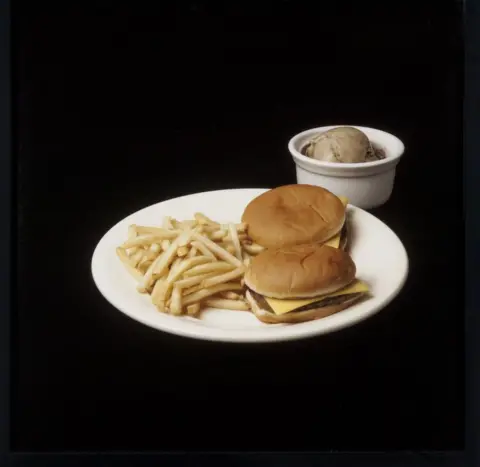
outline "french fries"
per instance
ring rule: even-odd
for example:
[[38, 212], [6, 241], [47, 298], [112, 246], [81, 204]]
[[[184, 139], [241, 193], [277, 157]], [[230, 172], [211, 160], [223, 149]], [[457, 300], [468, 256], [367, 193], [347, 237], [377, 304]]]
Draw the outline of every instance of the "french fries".
[[222, 292], [219, 294], [221, 298], [232, 300], [238, 300], [242, 298], [241, 295], [238, 294], [234, 292], [228, 291], [224, 291], [226, 292]]
[[215, 261], [217, 262], [212, 262], [194, 267], [185, 272], [184, 275], [188, 277], [215, 271], [220, 273], [234, 269], [232, 265], [226, 262], [220, 261]]
[[251, 310], [247, 302], [241, 300], [223, 299], [208, 299], [204, 301], [205, 305], [212, 308], [216, 308], [233, 310], [246, 311]]
[[177, 254], [179, 257], [183, 257], [187, 255], [189, 252], [189, 250], [186, 245], [182, 246], [177, 249]]
[[194, 216], [196, 221], [201, 225], [207, 225], [219, 227], [221, 225], [220, 224], [209, 219], [208, 217], [201, 213], [195, 213]]
[[200, 303], [194, 303], [196, 304], [188, 305], [186, 308], [186, 314], [189, 316], [196, 316], [200, 312], [201, 306], [200, 308]]
[[231, 238], [235, 252], [235, 255], [237, 259], [242, 260], [242, 254], [239, 237], [238, 233], [234, 224], [229, 224], [229, 234]]
[[194, 213], [194, 219], [180, 220], [168, 216], [160, 220], [161, 226], [151, 226], [129, 225], [126, 241], [116, 249], [116, 254], [127, 270], [137, 280], [137, 292], [150, 295], [150, 300], [159, 312], [167, 313], [177, 316], [184, 315], [197, 318], [204, 308], [216, 308], [249, 312], [250, 308], [245, 299], [243, 277], [252, 257], [264, 249], [250, 240], [247, 234], [247, 225], [243, 223], [218, 223], [202, 213]]
[[211, 252], [227, 262], [228, 262], [237, 267], [241, 266], [242, 262], [227, 251], [208, 238], [198, 233], [194, 233], [193, 236], [196, 240], [205, 245]]
[[192, 242], [192, 246], [196, 249], [200, 251], [203, 255], [211, 257], [213, 259], [215, 259], [215, 256], [212, 251], [209, 250], [207, 246], [206, 246], [202, 243], [197, 241], [193, 241], [195, 242]]
[[175, 285], [173, 289], [171, 300], [170, 309], [171, 313], [175, 315], [180, 315], [182, 312], [182, 298], [181, 289], [177, 286]]
[[131, 264], [130, 259], [127, 255], [125, 249], [118, 247], [117, 247], [116, 251], [117, 255], [126, 268], [129, 273], [138, 281], [140, 282], [144, 279], [142, 273]]
[[243, 243], [243, 247], [246, 252], [250, 255], [253, 256], [257, 255], [263, 251], [264, 249], [265, 248], [257, 244], [251, 243], [253, 244]]
[[206, 298], [213, 295], [223, 291], [230, 290], [234, 291], [237, 290], [242, 290], [243, 287], [238, 283], [223, 283], [225, 284], [220, 284], [207, 288], [203, 288], [193, 293], [189, 294], [184, 297], [184, 304], [187, 305], [201, 301]]
[[245, 272], [245, 268], [243, 266], [238, 268], [224, 274], [218, 275], [204, 279], [201, 283], [204, 288], [207, 288], [228, 282], [243, 276], [244, 272]]

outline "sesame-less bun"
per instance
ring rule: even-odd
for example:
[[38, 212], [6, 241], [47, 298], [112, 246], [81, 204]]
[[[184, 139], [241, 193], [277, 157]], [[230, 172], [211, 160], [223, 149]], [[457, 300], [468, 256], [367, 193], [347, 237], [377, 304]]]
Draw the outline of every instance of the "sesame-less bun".
[[323, 188], [310, 185], [294, 184], [279, 187], [266, 192], [251, 201], [246, 207], [241, 220], [248, 225], [248, 235], [255, 242], [262, 246], [269, 248], [316, 242], [322, 243], [334, 236], [340, 231], [345, 220], [345, 207], [339, 198], [329, 191]]
[[339, 297], [338, 303], [330, 305], [314, 307], [304, 311], [293, 311], [289, 313], [278, 315], [270, 311], [257, 300], [250, 291], [246, 291], [246, 299], [250, 305], [252, 313], [262, 322], [270, 324], [291, 323], [299, 323], [324, 318], [333, 314], [341, 311], [349, 307], [361, 299], [365, 297], [366, 293], [361, 293], [351, 294], [347, 296]]
[[245, 285], [256, 293], [267, 297], [280, 299], [309, 298], [332, 293], [347, 286], [355, 279], [356, 267], [350, 256], [343, 250], [320, 244], [308, 244], [274, 249], [267, 249], [252, 259], [244, 277]]

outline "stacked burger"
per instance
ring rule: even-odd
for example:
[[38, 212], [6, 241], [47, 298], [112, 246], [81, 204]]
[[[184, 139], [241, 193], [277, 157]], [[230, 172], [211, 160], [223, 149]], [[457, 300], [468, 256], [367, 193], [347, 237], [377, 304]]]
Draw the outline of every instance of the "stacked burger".
[[297, 323], [322, 318], [350, 307], [368, 294], [368, 286], [356, 278], [356, 265], [347, 251], [349, 231], [346, 215], [346, 207], [348, 200], [340, 198], [327, 190], [316, 186], [296, 184], [283, 186], [267, 191], [250, 202], [243, 213], [242, 220], [248, 227], [248, 234], [251, 240], [265, 248], [263, 252], [253, 258], [245, 274], [246, 297], [256, 318], [266, 323]]

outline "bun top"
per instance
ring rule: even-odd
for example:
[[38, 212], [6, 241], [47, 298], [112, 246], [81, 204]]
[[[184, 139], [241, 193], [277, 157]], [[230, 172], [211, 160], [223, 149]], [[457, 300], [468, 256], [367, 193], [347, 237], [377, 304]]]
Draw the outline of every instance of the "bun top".
[[355, 279], [356, 267], [350, 256], [342, 250], [325, 245], [313, 244], [308, 244], [274, 249], [268, 249], [253, 258], [244, 278], [245, 284], [254, 291], [265, 296], [278, 299], [309, 298], [334, 292], [348, 285]]
[[298, 244], [315, 243], [323, 243], [338, 233], [341, 229], [345, 220], [345, 207], [339, 198], [329, 191], [323, 188], [310, 185], [294, 184], [279, 187], [266, 192], [251, 201], [247, 206], [242, 217], [242, 222], [248, 223], [248, 234], [253, 241], [267, 248], [273, 248]]

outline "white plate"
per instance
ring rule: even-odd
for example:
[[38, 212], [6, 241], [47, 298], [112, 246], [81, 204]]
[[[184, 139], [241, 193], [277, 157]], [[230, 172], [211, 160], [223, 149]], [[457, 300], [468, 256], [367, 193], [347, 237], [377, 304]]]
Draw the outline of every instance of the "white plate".
[[374, 216], [354, 206], [348, 206], [351, 237], [350, 252], [357, 266], [357, 277], [368, 283], [371, 289], [372, 297], [345, 310], [320, 320], [296, 324], [265, 324], [256, 319], [254, 315], [248, 312], [208, 309], [203, 312], [201, 319], [171, 316], [158, 312], [147, 296], [137, 293], [135, 282], [117, 258], [115, 248], [125, 241], [129, 224], [160, 226], [163, 216], [168, 215], [181, 220], [192, 218], [194, 213], [199, 211], [220, 222], [239, 222], [244, 209], [248, 202], [266, 190], [262, 189], [233, 189], [200, 193], [169, 200], [147, 207], [125, 218], [108, 231], [96, 247], [92, 260], [92, 275], [99, 290], [113, 306], [130, 317], [144, 324], [163, 331], [187, 337], [207, 340], [237, 342], [261, 342], [297, 339], [331, 332], [354, 324], [369, 317], [383, 308], [399, 293], [405, 282], [408, 272], [408, 258], [404, 246], [392, 230]]

